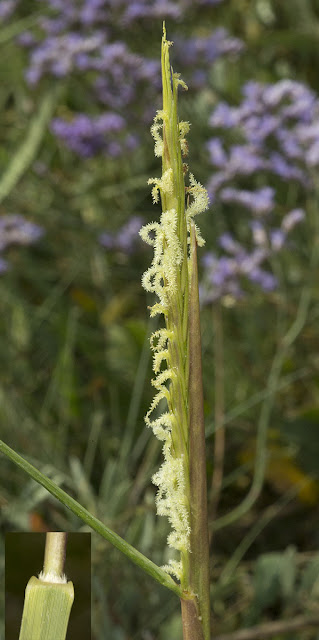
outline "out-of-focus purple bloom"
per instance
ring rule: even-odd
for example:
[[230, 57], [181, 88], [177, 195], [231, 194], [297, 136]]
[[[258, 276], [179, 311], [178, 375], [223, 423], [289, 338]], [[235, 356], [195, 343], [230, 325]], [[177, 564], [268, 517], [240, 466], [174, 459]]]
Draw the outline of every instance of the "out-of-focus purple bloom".
[[238, 112], [235, 107], [232, 107], [224, 102], [218, 104], [210, 118], [209, 122], [212, 127], [228, 128], [232, 128], [236, 126], [240, 123]]
[[227, 160], [227, 156], [223, 147], [221, 140], [218, 138], [211, 138], [207, 144], [207, 148], [209, 152], [211, 162], [214, 166], [221, 167], [225, 167]]
[[319, 140], [315, 140], [310, 146], [307, 150], [305, 156], [307, 163], [310, 167], [314, 167], [318, 166], [319, 162]]
[[[42, 0], [49, 8], [51, 14], [45, 17], [41, 11], [36, 20], [34, 38], [31, 30], [19, 36], [18, 42], [29, 49], [29, 66], [25, 74], [28, 84], [35, 86], [44, 78], [80, 77], [84, 93], [90, 96], [90, 105], [95, 100], [102, 111], [117, 111], [125, 120], [128, 128], [135, 128], [137, 116], [140, 123], [150, 124], [158, 103], [161, 78], [159, 61], [135, 54], [126, 43], [119, 39], [128, 27], [131, 34], [133, 28], [148, 25], [152, 28], [163, 18], [169, 18], [173, 21], [192, 19], [195, 9], [217, 5], [223, 0], [134, 0]], [[181, 65], [181, 71], [187, 82], [187, 70], [197, 89], [206, 84], [210, 73], [211, 64], [220, 56], [235, 56], [242, 50], [243, 44], [224, 29], [209, 30], [201, 37], [178, 39], [172, 34], [172, 38], [175, 42], [174, 53], [176, 67]], [[76, 129], [70, 135], [70, 148], [84, 157], [104, 150], [104, 145], [99, 145], [92, 130], [93, 140], [76, 140]], [[130, 147], [129, 143], [123, 145], [121, 132], [117, 132], [120, 139], [110, 143], [109, 153], [115, 156]], [[189, 65], [186, 58], [193, 60]], [[53, 132], [57, 131], [54, 123]]]
[[97, 31], [91, 36], [85, 36], [80, 33], [70, 31], [68, 33], [55, 36], [49, 36], [32, 51], [30, 59], [30, 66], [26, 74], [27, 80], [32, 84], [36, 84], [44, 74], [49, 73], [58, 77], [64, 77], [71, 73], [76, 67], [76, 62], [80, 54], [86, 54], [92, 61], [92, 65], [94, 65], [94, 60], [99, 51], [105, 43], [105, 35]]
[[237, 255], [242, 251], [242, 249], [238, 242], [235, 241], [233, 237], [230, 233], [225, 233], [220, 236], [218, 241], [221, 248], [223, 249], [229, 253]]
[[304, 151], [299, 141], [295, 135], [287, 128], [282, 127], [276, 132], [278, 142], [284, 155], [289, 159], [296, 160], [302, 160], [304, 156]]
[[283, 80], [273, 85], [265, 85], [255, 82], [248, 82], [243, 89], [243, 99], [239, 107], [232, 107], [223, 102], [216, 107], [210, 119], [211, 126], [215, 128], [233, 129], [240, 134], [243, 141], [243, 145], [232, 145], [228, 149], [220, 142], [219, 153], [214, 137], [208, 144], [212, 164], [221, 170], [214, 177], [209, 186], [210, 194], [216, 199], [217, 193], [210, 193], [215, 189], [219, 189], [231, 180], [244, 175], [252, 175], [262, 170], [286, 181], [294, 180], [307, 189], [311, 186], [312, 180], [309, 169], [319, 165], [319, 100], [312, 91], [300, 83], [289, 80]]
[[123, 15], [122, 20], [125, 25], [130, 24], [134, 21], [141, 19], [151, 18], [150, 17], [159, 19], [168, 18], [177, 19], [181, 17], [181, 7], [177, 4], [168, 0], [155, 0], [155, 2], [151, 3], [147, 0], [131, 0], [132, 1], [128, 3], [124, 3], [128, 5]]
[[[257, 150], [252, 145], [235, 145], [231, 147], [224, 166], [221, 166], [220, 170], [213, 173], [212, 177], [207, 184], [207, 188], [211, 203], [220, 197], [220, 192], [223, 187], [230, 182], [233, 182], [239, 176], [246, 177], [254, 175], [257, 171], [262, 171], [266, 170], [269, 164], [267, 160], [260, 156]], [[216, 149], [213, 148], [213, 152], [219, 162], [223, 159], [221, 153], [217, 156], [218, 148], [216, 144]], [[248, 198], [244, 195], [242, 205], [246, 197], [248, 203]], [[206, 145], [209, 150], [210, 140]]]
[[114, 113], [110, 112], [100, 116], [90, 117], [84, 113], [77, 116], [70, 122], [57, 118], [53, 120], [51, 126], [54, 133], [63, 140], [66, 145], [72, 150], [78, 153], [84, 157], [90, 157], [101, 151], [116, 158], [122, 152], [123, 148], [130, 148], [134, 147], [134, 140], [131, 135], [124, 134], [122, 140], [115, 135], [124, 130], [126, 124], [124, 118]]
[[99, 24], [103, 21], [107, 20], [109, 12], [109, 10], [105, 1], [106, 0], [86, 0], [80, 12], [80, 22], [84, 25], [91, 26], [95, 24]]
[[194, 4], [207, 5], [211, 6], [215, 6], [224, 1], [222, 0], [196, 0]]
[[[319, 167], [319, 98], [309, 89], [300, 83], [289, 80], [284, 80], [273, 85], [264, 85], [257, 82], [248, 82], [243, 89], [243, 99], [239, 106], [233, 107], [224, 102], [217, 105], [210, 119], [212, 127], [217, 128], [219, 137], [214, 137], [206, 144], [214, 171], [208, 185], [209, 194], [213, 202], [238, 204], [254, 216], [247, 225], [252, 235], [251, 247], [243, 246], [231, 234], [222, 234], [218, 244], [228, 255], [214, 255], [204, 263], [204, 278], [201, 284], [202, 300], [213, 301], [228, 295], [243, 295], [242, 283], [244, 279], [258, 285], [265, 291], [271, 291], [277, 284], [272, 273], [264, 267], [273, 255], [283, 250], [288, 243], [288, 233], [306, 217], [304, 211], [296, 208], [282, 216], [282, 201], [277, 207], [275, 187], [266, 186], [256, 189], [256, 178], [264, 183], [271, 178], [272, 186], [276, 179], [285, 183], [293, 181], [302, 189], [314, 188], [314, 167]], [[281, 225], [271, 226], [271, 213], [281, 213]], [[232, 128], [237, 142], [240, 135], [241, 144], [229, 142]], [[219, 129], [226, 129], [225, 142]], [[248, 189], [249, 182], [253, 188]]]
[[238, 173], [239, 175], [246, 176], [252, 175], [256, 172], [267, 168], [267, 161], [259, 155], [257, 150], [251, 145], [234, 145], [231, 149], [229, 160], [229, 166], [226, 168], [233, 177]]
[[9, 266], [8, 262], [2, 258], [0, 256], [0, 274], [4, 273], [8, 270]]
[[276, 131], [280, 123], [278, 117], [272, 115], [264, 114], [254, 114], [245, 119], [245, 132], [247, 139], [251, 144], [258, 145], [262, 144], [265, 139], [269, 136], [273, 135]]
[[143, 223], [142, 217], [138, 216], [134, 216], [120, 229], [115, 233], [109, 233], [105, 232], [100, 235], [99, 240], [102, 246], [109, 250], [114, 250], [129, 254], [133, 252], [140, 238], [139, 233], [141, 227]]
[[191, 75], [191, 80], [190, 80], [192, 88], [195, 89], [199, 89], [203, 87], [208, 84], [208, 70], [200, 69], [195, 69]]
[[302, 183], [306, 181], [306, 176], [304, 171], [290, 162], [285, 159], [281, 154], [277, 152], [270, 153], [269, 162], [269, 168], [276, 174], [280, 177], [286, 180], [291, 180], [295, 179]]
[[35, 36], [29, 31], [25, 31], [17, 36], [16, 41], [17, 39], [17, 43], [23, 47], [28, 48], [34, 46], [36, 42]]
[[271, 248], [275, 251], [282, 249], [285, 243], [286, 237], [286, 235], [283, 229], [273, 229], [270, 233], [270, 238]]
[[268, 292], [266, 291], [271, 291], [275, 289], [278, 283], [276, 278], [270, 273], [257, 267], [252, 269], [249, 275], [249, 279], [254, 283], [259, 285], [263, 291]]
[[31, 244], [39, 240], [42, 236], [44, 232], [42, 228], [35, 224], [26, 220], [23, 216], [16, 214], [12, 215], [4, 215], [0, 217], [0, 251], [2, 251], [12, 244], [27, 245]]
[[177, 60], [182, 59], [184, 64], [191, 65], [200, 68], [203, 64], [212, 64], [218, 58], [223, 55], [237, 55], [243, 50], [243, 43], [238, 39], [230, 36], [226, 29], [222, 28], [218, 28], [212, 33], [206, 36], [199, 37], [187, 38], [187, 41], [181, 37], [177, 37], [174, 41], [175, 52]]
[[17, 0], [1, 0], [0, 3], [0, 18], [3, 22], [4, 21], [10, 18], [10, 17], [13, 13], [18, 3]]
[[295, 225], [304, 220], [305, 216], [305, 214], [304, 210], [300, 209], [294, 209], [284, 216], [283, 220], [282, 221], [282, 228], [285, 232], [289, 232], [293, 229]]
[[252, 234], [252, 243], [250, 248], [243, 247], [230, 233], [225, 233], [220, 236], [218, 244], [227, 254], [218, 256], [213, 253], [206, 253], [202, 260], [204, 275], [200, 286], [202, 303], [206, 304], [230, 296], [235, 299], [240, 298], [244, 296], [243, 282], [248, 280], [253, 284], [259, 286], [263, 291], [268, 292], [276, 288], [277, 281], [274, 275], [263, 266], [271, 259], [271, 257], [283, 249], [287, 239], [288, 232], [292, 230], [294, 226], [303, 220], [305, 213], [301, 210], [292, 210], [283, 219], [281, 228], [275, 228], [268, 230], [260, 220], [252, 220], [250, 226]]
[[252, 233], [254, 244], [257, 246], [266, 246], [267, 244], [267, 233], [265, 228], [263, 224], [258, 220], [252, 220], [250, 224], [250, 226]]
[[155, 86], [160, 75], [160, 67], [158, 62], [151, 59], [146, 59], [131, 53], [124, 43], [116, 42], [103, 47], [100, 51], [99, 58], [95, 60], [94, 65], [91, 60], [87, 65], [87, 69], [92, 68], [99, 73], [93, 81], [94, 90], [99, 100], [104, 104], [114, 109], [124, 109], [136, 99], [139, 90], [146, 86], [150, 89]]
[[275, 206], [274, 197], [275, 192], [273, 188], [269, 187], [263, 187], [256, 191], [241, 190], [229, 187], [221, 189], [220, 196], [221, 201], [226, 202], [238, 203], [244, 206], [255, 214], [265, 214], [271, 212]]

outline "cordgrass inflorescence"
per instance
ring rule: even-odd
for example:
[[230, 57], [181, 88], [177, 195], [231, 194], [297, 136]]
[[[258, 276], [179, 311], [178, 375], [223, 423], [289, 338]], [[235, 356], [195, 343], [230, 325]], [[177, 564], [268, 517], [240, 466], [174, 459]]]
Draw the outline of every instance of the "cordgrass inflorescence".
[[[151, 315], [164, 314], [165, 326], [151, 335], [151, 347], [154, 353], [153, 366], [155, 377], [152, 382], [157, 392], [146, 416], [146, 425], [151, 426], [157, 438], [163, 442], [164, 461], [160, 469], [153, 477], [153, 481], [158, 487], [157, 500], [157, 513], [169, 517], [172, 529], [168, 537], [168, 544], [180, 553], [179, 560], [171, 560], [164, 568], [179, 579], [183, 589], [193, 591], [200, 603], [199, 590], [204, 589], [207, 578], [197, 572], [200, 564], [205, 565], [204, 572], [208, 572], [208, 555], [199, 559], [195, 548], [199, 543], [198, 534], [195, 541], [193, 527], [195, 513], [201, 512], [202, 521], [200, 546], [203, 552], [207, 544], [206, 489], [204, 476], [206, 472], [203, 423], [197, 436], [202, 443], [200, 455], [194, 466], [194, 453], [191, 449], [192, 436], [202, 421], [202, 407], [198, 408], [200, 416], [192, 414], [192, 404], [198, 404], [191, 395], [191, 386], [194, 385], [194, 393], [201, 395], [201, 373], [199, 365], [194, 376], [193, 361], [200, 357], [198, 353], [194, 356], [194, 349], [200, 352], [200, 342], [199, 315], [195, 316], [198, 297], [198, 283], [193, 278], [197, 274], [196, 257], [196, 245], [202, 246], [204, 242], [193, 220], [194, 216], [206, 210], [209, 202], [206, 189], [189, 173], [189, 186], [185, 187], [185, 176], [189, 170], [183, 159], [188, 150], [186, 138], [190, 124], [178, 121], [177, 98], [178, 86], [188, 89], [178, 75], [172, 72], [169, 59], [169, 47], [173, 44], [167, 41], [164, 27], [162, 48], [163, 109], [157, 113], [151, 130], [155, 141], [155, 155], [162, 158], [162, 178], [151, 178], [153, 202], [157, 204], [160, 194], [163, 212], [159, 223], [150, 223], [141, 228], [141, 237], [155, 249], [151, 266], [144, 274], [142, 281], [145, 290], [156, 294], [159, 300], [151, 309]], [[207, 607], [204, 615], [200, 608], [200, 613], [209, 634], [209, 616]], [[166, 402], [166, 407], [161, 413], [162, 401]], [[198, 510], [198, 498], [202, 502]]]

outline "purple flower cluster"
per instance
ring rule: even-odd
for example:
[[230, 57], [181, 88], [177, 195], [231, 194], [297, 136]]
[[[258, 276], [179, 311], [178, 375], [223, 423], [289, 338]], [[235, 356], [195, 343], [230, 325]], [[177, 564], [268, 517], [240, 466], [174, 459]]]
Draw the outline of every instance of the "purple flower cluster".
[[[215, 169], [207, 187], [212, 201], [226, 207], [248, 212], [251, 217], [249, 226], [252, 236], [251, 249], [245, 248], [228, 233], [220, 238], [219, 246], [226, 254], [219, 256], [208, 254], [205, 259], [205, 275], [203, 287], [203, 299], [213, 300], [228, 294], [236, 297], [242, 295], [241, 280], [243, 276], [266, 291], [275, 287], [276, 282], [272, 274], [261, 266], [286, 245], [288, 233], [304, 218], [304, 213], [299, 207], [284, 215], [277, 200], [279, 192], [272, 186], [254, 186], [257, 175], [259, 184], [270, 182], [279, 186], [290, 181], [296, 182], [301, 190], [314, 188], [313, 170], [319, 166], [319, 99], [311, 90], [302, 84], [289, 80], [283, 80], [272, 85], [265, 85], [251, 81], [243, 88], [243, 99], [239, 106], [233, 107], [225, 103], [218, 104], [210, 119], [211, 126], [225, 131], [224, 140], [216, 135], [206, 143], [210, 160]], [[270, 215], [274, 212], [282, 214], [280, 227], [271, 227]], [[231, 144], [232, 132], [236, 134], [237, 144]]]
[[16, 214], [12, 215], [4, 215], [0, 217], [0, 274], [7, 270], [9, 266], [7, 261], [1, 257], [2, 252], [7, 248], [14, 244], [23, 245], [29, 245], [34, 243], [40, 239], [44, 232], [42, 228], [35, 224], [26, 220], [23, 216]]
[[18, 4], [18, 0], [1, 0], [0, 3], [0, 21], [4, 22], [10, 18], [16, 8], [17, 4]]
[[[128, 39], [134, 28], [142, 30], [146, 41], [150, 30], [162, 20], [169, 18], [175, 22], [193, 16], [197, 7], [218, 5], [222, 0], [140, 0], [41, 0], [48, 14], [39, 16], [35, 29], [22, 33], [17, 41], [29, 50], [29, 66], [25, 75], [30, 85], [35, 86], [44, 78], [51, 76], [57, 78], [72, 77], [75, 83], [79, 77], [84, 91], [91, 98], [87, 112], [92, 113], [92, 101], [101, 114], [106, 111], [108, 117], [114, 111], [125, 120], [128, 128], [136, 130], [137, 121], [143, 124], [150, 123], [156, 108], [160, 85], [160, 62], [150, 57], [137, 55], [127, 43], [119, 39], [121, 33], [125, 33]], [[237, 39], [231, 38], [223, 28], [201, 38], [179, 39], [175, 46], [177, 66], [190, 68], [192, 84], [200, 88], [207, 79], [209, 66], [221, 55], [231, 55], [241, 50], [241, 44]], [[115, 138], [120, 137], [118, 150], [124, 151], [135, 146], [130, 138], [123, 144], [122, 131], [103, 130], [101, 142], [97, 142], [98, 118], [87, 114], [85, 142], [82, 135], [83, 115], [73, 117], [71, 113], [62, 127], [62, 117], [53, 124], [52, 130], [64, 140], [65, 144], [78, 154], [86, 156], [101, 152], [115, 154]], [[143, 43], [143, 51], [147, 50], [147, 46]], [[92, 141], [88, 140], [91, 129]], [[89, 128], [88, 119], [93, 120]]]
[[276, 278], [263, 265], [275, 254], [284, 248], [288, 233], [300, 222], [304, 219], [304, 211], [300, 209], [294, 209], [283, 217], [280, 227], [268, 229], [261, 220], [255, 219], [251, 221], [250, 226], [252, 240], [250, 249], [245, 248], [229, 233], [223, 234], [219, 239], [220, 248], [224, 251], [224, 255], [218, 257], [212, 252], [206, 253], [203, 259], [204, 276], [201, 286], [201, 301], [206, 304], [228, 296], [234, 299], [243, 297], [244, 293], [241, 284], [245, 279], [267, 292], [273, 290], [277, 284]]
[[[80, 114], [74, 117], [71, 122], [67, 122], [61, 118], [57, 118], [52, 121], [51, 127], [54, 134], [63, 140], [71, 150], [84, 157], [90, 157], [102, 151], [109, 156], [116, 157], [120, 155], [124, 149], [130, 150], [137, 146], [138, 142], [136, 137], [123, 131], [126, 125], [125, 121], [122, 117], [115, 113], [110, 112], [96, 117], [90, 117], [85, 114]], [[117, 135], [122, 131], [122, 136]]]
[[99, 241], [102, 246], [109, 250], [117, 251], [125, 253], [132, 253], [140, 239], [139, 233], [140, 229], [143, 224], [143, 220], [141, 216], [133, 216], [120, 230], [115, 233], [109, 233], [105, 232], [100, 235]]
[[284, 181], [295, 180], [302, 186], [308, 188], [312, 186], [311, 171], [319, 165], [319, 99], [309, 88], [300, 83], [289, 80], [283, 80], [273, 85], [265, 85], [255, 82], [248, 82], [243, 89], [243, 102], [237, 107], [232, 107], [225, 103], [219, 103], [210, 119], [211, 127], [229, 130], [236, 130], [241, 135], [242, 143], [226, 147], [218, 137], [211, 138], [207, 146], [211, 162], [218, 170], [209, 182], [208, 189], [212, 199], [219, 198], [220, 190], [230, 181], [254, 175], [261, 172], [267, 176], [274, 175]]
[[[174, 42], [175, 51], [174, 52], [179, 68], [185, 66], [187, 71], [186, 78], [190, 83], [192, 87], [201, 88], [207, 84], [209, 77], [209, 71], [212, 64], [219, 58], [226, 55], [236, 57], [243, 49], [243, 42], [237, 38], [230, 36], [226, 29], [222, 28], [218, 28], [207, 36], [188, 38], [186, 43], [185, 38], [177, 37]], [[189, 70], [191, 70], [191, 76], [190, 76]]]

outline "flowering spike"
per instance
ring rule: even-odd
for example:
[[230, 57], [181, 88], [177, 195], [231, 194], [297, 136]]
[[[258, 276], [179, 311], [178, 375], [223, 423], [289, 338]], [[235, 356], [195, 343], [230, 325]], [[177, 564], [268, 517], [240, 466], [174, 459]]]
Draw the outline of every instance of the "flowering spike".
[[[188, 334], [189, 282], [189, 236], [193, 217], [208, 207], [207, 191], [196, 181], [193, 175], [189, 175], [189, 186], [185, 189], [185, 175], [188, 169], [181, 158], [189, 152], [186, 137], [190, 127], [189, 122], [178, 122], [177, 99], [178, 85], [187, 90], [185, 83], [170, 69], [169, 50], [172, 43], [167, 41], [164, 27], [162, 50], [163, 107], [156, 115], [151, 130], [155, 143], [155, 156], [162, 156], [162, 178], [150, 178], [148, 182], [152, 187], [153, 203], [157, 202], [160, 195], [162, 207], [160, 222], [147, 224], [140, 231], [141, 237], [155, 249], [152, 264], [143, 276], [142, 283], [145, 289], [156, 294], [159, 300], [151, 309], [151, 315], [164, 314], [166, 327], [155, 332], [150, 339], [153, 355], [153, 369], [155, 377], [152, 383], [157, 391], [145, 419], [147, 425], [151, 426], [157, 438], [163, 442], [164, 462], [152, 479], [158, 488], [156, 501], [157, 513], [168, 517], [171, 527], [167, 543], [181, 554], [178, 560], [170, 560], [164, 569], [179, 579], [183, 588], [187, 590], [189, 586], [190, 523], [189, 448], [189, 409], [188, 392], [189, 370]], [[197, 244], [203, 244], [200, 234], [197, 229]], [[191, 200], [186, 209], [185, 205], [186, 197]], [[164, 412], [159, 414], [163, 404]]]

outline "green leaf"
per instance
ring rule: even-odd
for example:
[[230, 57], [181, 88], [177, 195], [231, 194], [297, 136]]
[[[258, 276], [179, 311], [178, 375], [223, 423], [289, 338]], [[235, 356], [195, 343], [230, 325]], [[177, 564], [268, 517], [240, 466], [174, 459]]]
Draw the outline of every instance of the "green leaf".
[[91, 514], [80, 504], [42, 473], [18, 454], [0, 439], [0, 452], [4, 453], [8, 458], [51, 493], [56, 498], [76, 515], [85, 523], [113, 545], [146, 573], [159, 583], [173, 591], [177, 596], [182, 597], [182, 591], [178, 584], [164, 571], [154, 563]]
[[301, 581], [300, 590], [302, 595], [308, 597], [315, 599], [319, 599], [319, 554], [316, 554], [309, 562], [303, 572]]
[[257, 560], [254, 579], [255, 597], [254, 602], [252, 606], [253, 612], [258, 614], [276, 603], [279, 599], [285, 602], [294, 596], [296, 576], [295, 548], [289, 547], [284, 553], [278, 552], [270, 553], [262, 555]]
[[284, 554], [280, 554], [280, 576], [281, 594], [282, 598], [286, 601], [292, 598], [294, 594], [295, 590], [296, 574], [296, 557], [295, 559], [296, 552], [294, 547], [290, 546], [286, 550]]
[[282, 421], [280, 425], [280, 431], [288, 442], [297, 448], [297, 457], [298, 461], [306, 473], [310, 474], [315, 478], [319, 477], [318, 467], [319, 447], [319, 413], [317, 407], [315, 409], [299, 415], [296, 419], [287, 421]]

